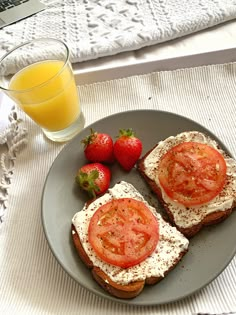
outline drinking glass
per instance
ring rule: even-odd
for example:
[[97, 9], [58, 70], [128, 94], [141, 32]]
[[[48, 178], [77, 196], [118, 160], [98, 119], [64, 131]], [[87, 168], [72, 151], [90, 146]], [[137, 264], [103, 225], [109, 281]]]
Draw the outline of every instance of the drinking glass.
[[70, 55], [68, 46], [63, 42], [57, 39], [47, 38], [42, 38], [33, 40], [18, 46], [13, 49], [0, 59], [0, 89], [5, 93], [37, 124], [41, 127], [45, 135], [50, 139], [54, 141], [61, 142], [68, 141], [83, 129], [84, 125], [84, 117], [81, 110], [78, 92], [71, 64], [69, 59]]

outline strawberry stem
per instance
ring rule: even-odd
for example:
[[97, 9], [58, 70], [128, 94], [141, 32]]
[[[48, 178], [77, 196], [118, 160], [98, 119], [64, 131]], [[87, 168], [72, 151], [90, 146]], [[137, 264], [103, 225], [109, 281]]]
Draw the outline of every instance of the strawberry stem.
[[83, 143], [85, 148], [87, 146], [90, 144], [95, 140], [97, 136], [97, 132], [95, 132], [91, 127], [90, 130], [90, 135], [89, 135], [83, 139], [81, 141], [82, 145]]
[[128, 128], [130, 129], [120, 129], [119, 132], [119, 137], [125, 136], [126, 137], [134, 137], [135, 135], [133, 130], [131, 129], [133, 128]]
[[100, 192], [100, 188], [96, 184], [95, 182], [99, 175], [99, 172], [96, 170], [92, 170], [91, 172], [87, 173], [80, 171], [76, 177], [75, 179], [76, 181], [83, 190], [87, 191], [90, 197], [95, 198], [96, 196], [96, 192]]

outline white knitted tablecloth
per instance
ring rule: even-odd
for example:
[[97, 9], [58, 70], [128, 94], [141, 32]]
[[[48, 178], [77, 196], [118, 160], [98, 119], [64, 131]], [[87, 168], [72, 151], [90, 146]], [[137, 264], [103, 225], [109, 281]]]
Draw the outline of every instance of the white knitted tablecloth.
[[113, 55], [121, 52], [133, 50], [163, 42], [190, 34], [236, 18], [236, 0], [117, 0], [113, 1], [107, 0], [41, 0], [46, 4], [48, 4], [48, 8], [38, 14], [0, 30], [0, 56], [16, 45], [34, 38], [45, 37], [52, 37], [61, 39], [67, 43], [71, 51], [71, 58], [72, 62], [79, 62], [105, 56]]
[[[73, 280], [67, 274], [57, 262], [50, 250], [43, 232], [41, 220], [41, 199], [44, 183], [48, 172], [55, 158], [64, 145], [50, 142], [44, 138], [39, 128], [29, 119], [17, 111], [24, 120], [19, 122], [15, 114], [11, 115], [11, 121], [9, 127], [13, 127], [6, 138], [2, 137], [3, 141], [8, 145], [5, 155], [1, 155], [1, 164], [3, 175], [1, 182], [0, 205], [5, 208], [4, 220], [0, 225], [0, 315], [7, 315], [13, 314], [22, 315], [72, 315], [79, 314], [116, 315], [121, 314], [138, 315], [190, 315], [201, 312], [212, 314], [231, 312], [236, 312], [236, 256], [225, 270], [209, 285], [197, 293], [183, 300], [167, 305], [138, 307], [119, 304], [101, 298], [84, 289]], [[236, 63], [223, 65], [218, 65], [166, 72], [155, 73], [88, 85], [80, 86], [79, 91], [87, 125], [101, 118], [117, 112], [134, 109], [157, 109], [173, 112], [193, 119], [209, 129], [224, 142], [235, 157], [236, 153], [235, 139], [236, 129], [235, 119], [236, 115]], [[24, 126], [29, 131], [26, 137]], [[27, 138], [28, 143], [24, 142]]]

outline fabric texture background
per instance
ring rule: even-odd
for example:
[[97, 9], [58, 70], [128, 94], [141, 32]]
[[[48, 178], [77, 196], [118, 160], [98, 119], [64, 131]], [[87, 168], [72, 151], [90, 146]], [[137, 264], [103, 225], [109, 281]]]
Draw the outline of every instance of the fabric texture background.
[[99, 57], [113, 55], [121, 52], [133, 50], [163, 42], [190, 34], [236, 18], [236, 0], [127, 0], [117, 0], [112, 2], [108, 0], [40, 0], [44, 3], [48, 5], [47, 9], [31, 17], [12, 25], [6, 27], [0, 31], [0, 56], [8, 51], [15, 46], [32, 39], [42, 37], [51, 37], [61, 39], [67, 43], [71, 51], [71, 61], [75, 62], [95, 59]]
[[[99, 315], [112, 314], [137, 314], [164, 315], [171, 314], [182, 315], [195, 314], [199, 312], [215, 314], [215, 313], [236, 312], [236, 256], [228, 266], [214, 281], [194, 295], [180, 301], [168, 305], [137, 307], [118, 304], [98, 297], [83, 288], [68, 276], [56, 260], [50, 250], [43, 232], [41, 220], [41, 199], [44, 183], [48, 172], [55, 158], [65, 145], [50, 142], [44, 138], [39, 128], [21, 113], [17, 113], [23, 118], [24, 124], [28, 132], [28, 142], [22, 150], [16, 154], [15, 164], [11, 184], [9, 189], [8, 204], [4, 222], [0, 225], [0, 268], [1, 272], [0, 291], [0, 314], [37, 315], [91, 314], [95, 313]], [[87, 125], [101, 118], [117, 112], [135, 109], [150, 109], [163, 110], [179, 114], [195, 120], [206, 127], [222, 140], [236, 158], [235, 136], [236, 132], [235, 118], [236, 112], [236, 88], [235, 84], [236, 62], [231, 64], [207, 66], [188, 69], [155, 73], [81, 86], [79, 88], [80, 97]]]

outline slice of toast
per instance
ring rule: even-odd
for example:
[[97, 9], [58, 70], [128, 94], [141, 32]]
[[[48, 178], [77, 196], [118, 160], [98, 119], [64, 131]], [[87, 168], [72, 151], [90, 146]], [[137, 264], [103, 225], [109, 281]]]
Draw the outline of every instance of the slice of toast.
[[[204, 134], [197, 131], [193, 131], [189, 132], [184, 132], [174, 137], [170, 137], [156, 144], [155, 147], [148, 151], [137, 163], [137, 169], [155, 194], [165, 210], [171, 223], [176, 226], [179, 231], [189, 238], [192, 237], [199, 232], [202, 228], [204, 226], [218, 223], [227, 218], [231, 213], [236, 204], [236, 161], [220, 148], [216, 141]], [[197, 206], [187, 207], [172, 200], [168, 197], [161, 185], [158, 178], [158, 168], [160, 159], [168, 150], [174, 146], [186, 141], [193, 141], [208, 144], [220, 152], [223, 156], [226, 162], [227, 168], [227, 175], [225, 187], [223, 189], [214, 199], [204, 204]]]
[[[104, 195], [83, 208], [82, 210], [75, 214], [72, 220], [72, 237], [77, 252], [84, 263], [91, 271], [93, 276], [97, 283], [112, 295], [119, 298], [126, 299], [133, 298], [140, 294], [146, 284], [155, 284], [166, 276], [170, 270], [175, 267], [188, 250], [189, 241], [174, 227], [167, 223], [156, 210], [147, 203], [139, 192], [130, 184], [123, 181], [117, 184]], [[136, 199], [145, 203], [156, 218], [159, 224], [159, 241], [155, 250], [152, 254], [139, 264], [125, 269], [117, 266], [111, 265], [100, 259], [95, 253], [88, 240], [88, 227], [90, 219], [98, 208], [103, 204], [108, 202], [113, 199], [126, 198]]]

